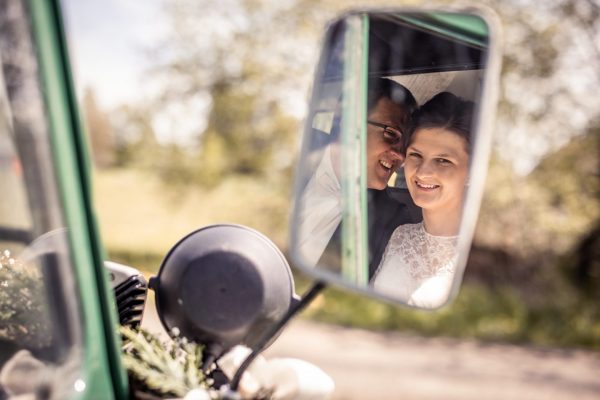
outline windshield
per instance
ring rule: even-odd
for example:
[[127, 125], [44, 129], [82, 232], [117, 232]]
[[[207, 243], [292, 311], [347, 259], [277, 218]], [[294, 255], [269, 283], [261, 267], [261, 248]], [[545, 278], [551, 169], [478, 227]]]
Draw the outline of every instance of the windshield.
[[46, 393], [48, 398], [65, 398], [73, 388], [80, 365], [80, 338], [78, 310], [68, 298], [74, 298], [75, 288], [72, 280], [73, 272], [69, 256], [67, 235], [53, 168], [50, 145], [33, 48], [22, 6], [18, 1], [0, 6], [0, 58], [2, 62], [0, 73], [0, 340], [0, 398]]

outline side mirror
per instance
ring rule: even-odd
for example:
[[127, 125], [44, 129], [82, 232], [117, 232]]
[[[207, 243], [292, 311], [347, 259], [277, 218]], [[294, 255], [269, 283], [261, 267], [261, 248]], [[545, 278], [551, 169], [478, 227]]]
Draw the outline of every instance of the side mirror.
[[427, 11], [352, 12], [331, 23], [326, 33], [323, 52], [316, 73], [296, 179], [295, 201], [291, 235], [291, 258], [301, 270], [316, 278], [415, 307], [436, 308], [448, 302], [458, 291], [469, 251], [482, 195], [491, 142], [489, 126], [494, 116], [499, 65], [498, 36], [495, 19], [487, 12], [469, 10], [465, 12]]

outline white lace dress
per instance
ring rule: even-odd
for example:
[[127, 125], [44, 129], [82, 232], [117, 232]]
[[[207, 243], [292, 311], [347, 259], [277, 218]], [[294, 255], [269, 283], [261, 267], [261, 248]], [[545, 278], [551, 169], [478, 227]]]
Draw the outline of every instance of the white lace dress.
[[426, 232], [422, 223], [401, 225], [393, 232], [376, 273], [372, 285], [379, 291], [414, 306], [429, 308], [439, 307], [448, 299], [457, 264], [457, 236], [449, 237], [432, 235]]

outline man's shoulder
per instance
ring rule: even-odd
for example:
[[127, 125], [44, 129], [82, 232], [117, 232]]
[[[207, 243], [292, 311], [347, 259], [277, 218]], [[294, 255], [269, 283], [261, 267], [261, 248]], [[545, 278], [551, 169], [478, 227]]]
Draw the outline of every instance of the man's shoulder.
[[405, 208], [408, 215], [408, 220], [404, 223], [416, 223], [422, 221], [422, 212], [420, 207], [416, 206], [407, 188], [388, 187], [383, 190], [373, 190], [370, 197], [374, 207], [382, 214], [390, 213], [395, 214], [401, 209]]

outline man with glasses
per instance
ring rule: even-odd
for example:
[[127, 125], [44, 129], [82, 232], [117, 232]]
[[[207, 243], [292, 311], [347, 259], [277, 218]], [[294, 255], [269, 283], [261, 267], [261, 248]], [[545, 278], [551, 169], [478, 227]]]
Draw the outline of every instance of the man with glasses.
[[393, 173], [397, 171], [398, 179], [403, 180], [403, 175], [400, 168], [404, 161], [403, 149], [404, 143], [403, 134], [409, 129], [411, 113], [419, 106], [410, 91], [400, 84], [389, 79], [377, 78], [371, 78], [368, 82], [367, 115], [367, 145], [366, 152], [368, 199], [369, 249], [369, 278], [371, 278], [379, 264], [388, 241], [395, 228], [402, 224], [419, 222], [422, 218], [419, 208], [415, 206], [407, 190], [394, 187], [396, 182], [390, 182]]
[[367, 147], [366, 151], [367, 173], [367, 188], [381, 190], [385, 189], [391, 176], [401, 165], [404, 159], [402, 154], [403, 138], [403, 133], [408, 127], [411, 112], [418, 106], [410, 91], [403, 86], [389, 79], [373, 78], [368, 81], [367, 108]]
[[[419, 222], [421, 218], [420, 211], [413, 203], [407, 190], [388, 187], [388, 183], [393, 174], [400, 168], [404, 160], [403, 151], [403, 133], [409, 126], [411, 113], [417, 108], [417, 103], [408, 89], [394, 81], [382, 78], [370, 78], [368, 82], [367, 105], [367, 129], [366, 150], [367, 182], [369, 205], [369, 245], [370, 249], [369, 270], [370, 278], [378, 266], [388, 240], [394, 229], [401, 224]], [[331, 258], [338, 258], [340, 254], [341, 188], [339, 174], [339, 158], [336, 126], [327, 139], [321, 161], [305, 188], [302, 202], [304, 206], [300, 217], [301, 227], [300, 247], [302, 255], [309, 263], [316, 264], [320, 258], [329, 258], [324, 265], [339, 265], [339, 261], [331, 261]], [[315, 141], [320, 142], [325, 135], [321, 132], [315, 132]]]

